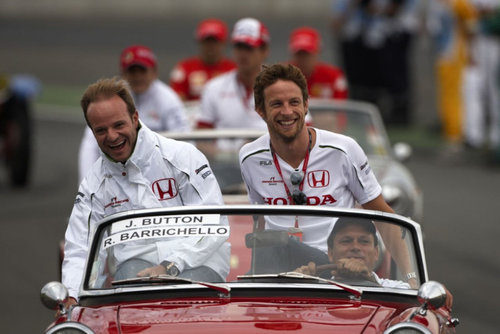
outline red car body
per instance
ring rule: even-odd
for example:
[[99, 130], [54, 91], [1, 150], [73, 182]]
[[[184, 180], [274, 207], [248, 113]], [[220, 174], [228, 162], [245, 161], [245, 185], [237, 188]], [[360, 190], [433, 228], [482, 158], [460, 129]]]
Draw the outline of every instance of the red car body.
[[[455, 333], [454, 322], [448, 309], [443, 304], [435, 305], [427, 299], [423, 301], [421, 292], [414, 289], [400, 290], [366, 286], [360, 287], [362, 295], [358, 296], [337, 286], [310, 281], [304, 281], [289, 277], [281, 281], [254, 279], [238, 279], [237, 275], [246, 275], [251, 266], [252, 254], [241, 240], [252, 231], [252, 216], [243, 216], [253, 210], [257, 214], [268, 215], [288, 210], [293, 215], [312, 209], [292, 207], [286, 208], [251, 206], [239, 206], [242, 211], [240, 215], [233, 216], [229, 219], [231, 228], [231, 270], [225, 284], [218, 284], [222, 289], [212, 289], [195, 284], [189, 285], [164, 285], [160, 283], [145, 286], [92, 289], [87, 282], [82, 289], [78, 306], [74, 307], [69, 314], [60, 316], [48, 329], [48, 333], [58, 333], [56, 328], [76, 323], [84, 325], [88, 333], [203, 333], [207, 334], [238, 333], [275, 333], [280, 330], [307, 333], [407, 333], [389, 330], [393, 326], [408, 324], [418, 329], [410, 333]], [[397, 215], [384, 215], [362, 210], [335, 210], [315, 207], [314, 212], [356, 215], [375, 220], [385, 219], [403, 224], [412, 235], [417, 254], [417, 265], [421, 271], [418, 275], [424, 286], [428, 280], [423, 255], [421, 236], [418, 224]], [[222, 214], [239, 212], [234, 206], [216, 208], [174, 208], [174, 213], [184, 212], [218, 212]], [[379, 272], [390, 271], [386, 260], [379, 267]], [[163, 209], [165, 214], [173, 210]], [[90, 275], [87, 268], [86, 281]], [[93, 247], [99, 244], [94, 241]]]

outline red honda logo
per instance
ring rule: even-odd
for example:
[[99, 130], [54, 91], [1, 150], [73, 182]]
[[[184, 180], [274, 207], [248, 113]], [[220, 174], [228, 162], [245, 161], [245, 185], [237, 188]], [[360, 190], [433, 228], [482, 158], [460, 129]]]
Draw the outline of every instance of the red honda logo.
[[162, 179], [155, 181], [152, 185], [152, 189], [153, 193], [157, 196], [158, 200], [162, 201], [164, 200], [168, 200], [177, 196], [178, 192], [178, 191], [175, 179], [171, 178], [164, 178], [166, 179]]
[[309, 187], [314, 188], [320, 188], [328, 186], [330, 181], [330, 176], [328, 171], [326, 170], [320, 170], [316, 171], [312, 171], [308, 173], [308, 183]]

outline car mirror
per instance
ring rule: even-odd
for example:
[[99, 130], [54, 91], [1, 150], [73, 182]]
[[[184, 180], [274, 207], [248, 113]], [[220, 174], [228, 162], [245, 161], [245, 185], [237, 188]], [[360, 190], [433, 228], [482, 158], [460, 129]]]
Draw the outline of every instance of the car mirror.
[[430, 281], [421, 285], [418, 291], [418, 298], [420, 302], [426, 305], [426, 307], [433, 310], [438, 309], [445, 305], [447, 297], [446, 289], [444, 287], [441, 283], [434, 281]]
[[68, 296], [68, 291], [65, 286], [61, 282], [53, 281], [46, 284], [41, 290], [40, 296], [42, 302], [47, 308], [55, 310], [61, 307], [62, 304], [67, 300]]
[[401, 142], [399, 142], [394, 144], [393, 149], [394, 154], [397, 160], [398, 160], [402, 162], [408, 161], [412, 154], [412, 148], [409, 144]]

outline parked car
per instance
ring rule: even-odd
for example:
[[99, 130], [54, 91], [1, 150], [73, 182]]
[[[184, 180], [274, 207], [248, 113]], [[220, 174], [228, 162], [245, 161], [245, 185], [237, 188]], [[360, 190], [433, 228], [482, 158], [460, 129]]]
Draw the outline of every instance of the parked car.
[[[66, 309], [63, 304], [68, 296], [66, 288], [60, 282], [51, 282], [42, 288], [41, 299], [46, 306], [59, 311], [59, 315], [45, 333], [217, 333], [270, 333], [281, 330], [309, 333], [454, 333], [458, 320], [451, 317], [449, 295], [442, 284], [429, 281], [420, 226], [410, 219], [397, 215], [357, 209], [337, 209], [329, 207], [292, 206], [227, 205], [221, 206], [178, 207], [130, 211], [111, 215], [99, 223], [92, 241], [77, 305]], [[119, 278], [115, 276], [128, 259], [154, 258], [136, 250], [148, 248], [159, 253], [167, 252], [171, 241], [179, 238], [202, 240], [209, 244], [227, 239], [231, 244], [231, 256], [228, 265], [229, 274], [217, 281], [195, 280], [172, 275], [138, 277], [133, 273]], [[332, 245], [316, 251], [331, 256], [322, 264], [318, 258], [313, 272], [305, 273], [312, 265], [301, 251], [308, 239], [308, 226], [324, 224], [326, 235], [333, 235]], [[346, 242], [369, 247], [355, 256], [347, 255], [342, 258], [363, 262], [368, 269], [363, 274], [343, 272], [337, 258]], [[390, 249], [384, 235], [377, 231], [396, 229], [401, 236], [401, 247]], [[291, 231], [285, 226], [293, 226], [296, 220], [303, 229], [303, 242], [297, 240], [297, 230]], [[282, 224], [283, 228], [271, 230], [261, 228], [261, 222]], [[401, 271], [397, 259], [411, 265], [410, 274]], [[287, 249], [278, 262], [271, 254]], [[201, 252], [194, 256], [207, 256]]]
[[[420, 222], [423, 218], [423, 195], [410, 171], [403, 165], [403, 161], [409, 158], [412, 149], [404, 143], [398, 143], [392, 148], [383, 124], [380, 113], [375, 105], [363, 102], [325, 99], [311, 99], [309, 106], [313, 126], [322, 129], [347, 135], [355, 139], [367, 155], [370, 164], [382, 188], [382, 194], [385, 200], [397, 213]], [[239, 148], [247, 141], [253, 140], [264, 134], [263, 131], [251, 129], [215, 129], [213, 130], [195, 130], [187, 133], [177, 132], [163, 132], [164, 136], [178, 140], [189, 141], [196, 145], [208, 158], [228, 203], [247, 203], [246, 190], [241, 177], [238, 160]], [[190, 119], [196, 120], [197, 104], [190, 103], [189, 108]]]

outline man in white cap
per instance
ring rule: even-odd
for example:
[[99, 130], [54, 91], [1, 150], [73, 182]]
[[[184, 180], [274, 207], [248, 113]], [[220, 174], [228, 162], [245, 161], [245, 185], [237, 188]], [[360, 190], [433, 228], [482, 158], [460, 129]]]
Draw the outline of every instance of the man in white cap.
[[[186, 131], [190, 128], [183, 104], [181, 100], [173, 90], [163, 82], [158, 79], [158, 73], [156, 56], [150, 48], [142, 45], [133, 45], [123, 50], [120, 57], [120, 68], [122, 77], [127, 81], [130, 86], [134, 100], [140, 115], [142, 122], [154, 131]], [[100, 155], [98, 146], [91, 129], [87, 126], [80, 146], [79, 157], [79, 182], [81, 182]]]
[[237, 68], [234, 70], [221, 75], [209, 81], [202, 92], [201, 103], [201, 112], [197, 121], [197, 128], [251, 128], [266, 129], [266, 124], [255, 111], [253, 92], [253, 85], [263, 63], [268, 56], [270, 38], [268, 30], [261, 22], [253, 18], [243, 18], [236, 22], [231, 37], [234, 58]]

